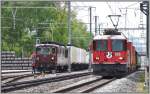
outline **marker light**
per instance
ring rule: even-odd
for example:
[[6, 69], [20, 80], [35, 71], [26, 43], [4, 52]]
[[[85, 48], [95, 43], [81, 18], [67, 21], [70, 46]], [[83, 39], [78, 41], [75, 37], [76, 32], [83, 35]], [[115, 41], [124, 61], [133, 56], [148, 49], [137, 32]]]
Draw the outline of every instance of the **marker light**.
[[96, 60], [99, 60], [101, 58], [97, 57], [96, 56]]

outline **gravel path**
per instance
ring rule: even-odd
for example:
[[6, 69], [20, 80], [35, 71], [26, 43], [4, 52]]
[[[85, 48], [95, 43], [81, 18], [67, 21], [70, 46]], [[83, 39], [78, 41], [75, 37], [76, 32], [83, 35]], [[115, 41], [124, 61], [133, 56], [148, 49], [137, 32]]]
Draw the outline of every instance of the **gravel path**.
[[94, 93], [99, 92], [110, 92], [115, 93], [113, 92], [119, 93], [117, 92], [122, 93], [132, 93], [139, 92], [138, 89], [139, 85], [138, 87], [138, 82], [139, 84], [141, 77], [140, 79], [141, 74], [145, 73], [142, 71], [138, 71], [134, 73], [133, 73], [128, 76], [124, 78], [119, 79], [112, 82], [101, 88], [97, 89], [93, 91]]

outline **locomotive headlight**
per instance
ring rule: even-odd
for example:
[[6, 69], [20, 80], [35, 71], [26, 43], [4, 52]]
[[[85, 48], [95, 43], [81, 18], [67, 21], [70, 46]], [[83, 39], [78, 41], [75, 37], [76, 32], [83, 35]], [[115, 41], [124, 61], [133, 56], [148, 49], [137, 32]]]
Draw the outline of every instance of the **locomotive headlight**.
[[123, 57], [119, 57], [120, 60], [123, 60]]
[[52, 57], [51, 60], [54, 60], [54, 57]]
[[96, 60], [99, 60], [101, 58], [97, 57], [96, 56]]

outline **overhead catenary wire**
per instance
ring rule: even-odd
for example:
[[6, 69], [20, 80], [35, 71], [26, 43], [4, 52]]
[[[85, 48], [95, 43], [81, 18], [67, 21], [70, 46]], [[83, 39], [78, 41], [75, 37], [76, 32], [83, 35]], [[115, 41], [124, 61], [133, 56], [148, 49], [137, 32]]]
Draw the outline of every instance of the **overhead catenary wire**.
[[106, 2], [112, 14], [114, 14], [112, 7], [110, 5], [107, 0], [106, 1]]

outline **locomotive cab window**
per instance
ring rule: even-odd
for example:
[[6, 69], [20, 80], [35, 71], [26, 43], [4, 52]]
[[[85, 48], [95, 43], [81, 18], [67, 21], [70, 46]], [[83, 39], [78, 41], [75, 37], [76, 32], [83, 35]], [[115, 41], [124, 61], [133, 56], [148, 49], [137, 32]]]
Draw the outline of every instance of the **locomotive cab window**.
[[126, 45], [126, 41], [124, 40], [112, 40], [112, 51], [122, 51], [127, 49]]
[[97, 40], [96, 43], [96, 50], [101, 51], [106, 51], [107, 49], [107, 43], [108, 45], [107, 40]]
[[37, 47], [36, 50], [37, 53], [40, 53], [41, 52], [41, 48], [39, 47]]
[[92, 47], [93, 45], [92, 49], [95, 50], [96, 50], [96, 41], [93, 41], [93, 43]]
[[56, 53], [56, 49], [53, 47], [54, 48], [50, 47], [37, 47], [36, 49], [37, 53], [44, 55], [47, 55]]
[[54, 54], [56, 52], [55, 48], [52, 48], [52, 53]]
[[51, 49], [48, 47], [43, 47], [42, 50], [41, 54], [42, 53], [44, 55], [48, 55], [49, 53], [50, 51], [51, 53]]
[[65, 52], [65, 56], [67, 59], [68, 55], [68, 49], [66, 47]]

